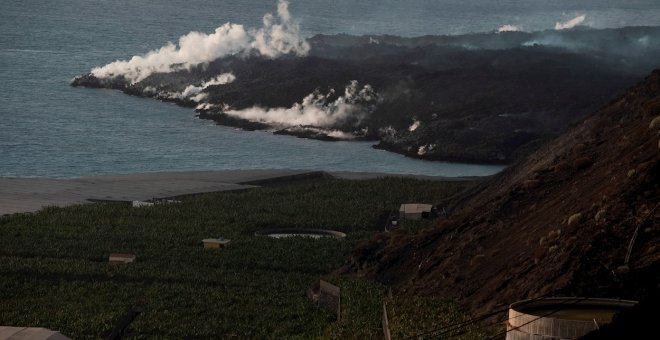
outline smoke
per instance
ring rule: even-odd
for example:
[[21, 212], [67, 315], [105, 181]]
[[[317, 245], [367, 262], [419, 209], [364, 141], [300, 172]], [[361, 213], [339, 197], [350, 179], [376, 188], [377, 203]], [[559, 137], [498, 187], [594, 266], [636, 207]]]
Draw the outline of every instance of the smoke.
[[170, 98], [177, 98], [182, 99], [189, 98], [197, 102], [203, 100], [206, 96], [206, 94], [201, 92], [205, 89], [210, 86], [227, 84], [232, 82], [237, 78], [231, 73], [223, 73], [212, 79], [208, 81], [202, 83], [200, 86], [192, 85], [187, 86], [181, 93], [174, 93], [170, 94]]
[[523, 30], [522, 26], [516, 25], [507, 24], [502, 26], [497, 30], [498, 33], [507, 32], [514, 32], [521, 31]]
[[216, 105], [209, 103], [205, 102], [201, 102], [203, 103], [198, 104], [195, 109], [199, 111], [205, 111], [210, 110], [216, 107]]
[[275, 58], [281, 55], [293, 53], [300, 56], [307, 55], [310, 49], [308, 42], [300, 36], [300, 29], [298, 24], [291, 16], [288, 9], [288, 1], [279, 0], [277, 8], [277, 17], [267, 13], [263, 18], [263, 27], [257, 30], [247, 30], [240, 24], [227, 23], [215, 29], [213, 33], [207, 34], [193, 31], [179, 38], [178, 45], [170, 42], [159, 49], [151, 51], [143, 55], [135, 56], [128, 60], [118, 60], [104, 66], [92, 69], [91, 73], [98, 78], [110, 78], [118, 76], [122, 76], [133, 83], [140, 82], [153, 73], [167, 73], [183, 69], [189, 69], [193, 66], [212, 61], [216, 59], [230, 55], [254, 53], [271, 58]]
[[342, 140], [350, 140], [355, 139], [358, 137], [363, 137], [368, 130], [366, 128], [359, 131], [350, 132], [346, 132], [336, 129], [329, 129], [313, 127], [293, 126], [282, 130], [291, 133], [303, 135], [309, 135], [322, 136], [329, 137]]
[[570, 29], [580, 25], [585, 21], [586, 17], [586, 15], [579, 15], [579, 16], [564, 22], [557, 22], [555, 25], [555, 30], [559, 30]]
[[279, 0], [277, 12], [278, 16], [276, 19], [270, 12], [263, 17], [263, 28], [251, 34], [254, 39], [251, 44], [251, 48], [259, 52], [261, 55], [274, 58], [282, 54], [294, 53], [301, 56], [306, 55], [309, 51], [310, 47], [308, 43], [300, 37], [300, 29], [298, 23], [293, 20], [288, 10], [288, 1], [284, 0]]
[[522, 43], [521, 45], [526, 47], [538, 45], [546, 46], [551, 47], [558, 47], [567, 49], [576, 52], [581, 52], [593, 50], [594, 46], [585, 40], [572, 40], [562, 36], [558, 35], [548, 34], [549, 35], [538, 36], [538, 38]]
[[650, 45], [650, 41], [651, 39], [649, 35], [644, 35], [646, 36], [641, 37], [638, 39], [637, 40], [638, 43], [645, 48], [648, 48]]
[[335, 95], [335, 91], [331, 89], [327, 94], [323, 94], [317, 90], [305, 97], [301, 103], [296, 103], [290, 108], [263, 108], [257, 106], [241, 110], [226, 110], [224, 114], [247, 120], [277, 125], [294, 126], [311, 126], [327, 128], [354, 120], [358, 123], [374, 110], [379, 99], [377, 94], [371, 86], [367, 84], [361, 88], [356, 80], [352, 80], [345, 88], [343, 95], [331, 100]]
[[429, 152], [431, 152], [435, 150], [436, 146], [436, 144], [427, 144], [419, 147], [417, 153], [420, 157], [425, 155]]
[[413, 122], [408, 128], [409, 131], [412, 132], [418, 129], [421, 124], [422, 123], [418, 120], [414, 120]]
[[[585, 50], [589, 49], [591, 44], [587, 40], [572, 39], [568, 38], [564, 35], [557, 33], [552, 33], [542, 32], [536, 35], [535, 39], [527, 41], [521, 44], [523, 46], [532, 46], [537, 45], [561, 47], [573, 50]], [[573, 28], [584, 23], [586, 19], [586, 15], [580, 15], [564, 22], [557, 22], [555, 25], [555, 30], [559, 31]]]

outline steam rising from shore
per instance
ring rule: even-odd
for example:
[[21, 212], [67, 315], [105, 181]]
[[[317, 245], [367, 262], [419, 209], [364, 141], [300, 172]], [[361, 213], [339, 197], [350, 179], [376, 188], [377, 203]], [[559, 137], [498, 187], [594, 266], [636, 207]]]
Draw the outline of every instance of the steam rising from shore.
[[373, 110], [378, 100], [378, 95], [370, 85], [365, 85], [361, 89], [357, 81], [353, 80], [345, 89], [343, 95], [332, 101], [336, 91], [331, 90], [326, 94], [315, 91], [304, 98], [301, 103], [296, 103], [290, 108], [263, 108], [257, 106], [241, 110], [225, 110], [225, 114], [246, 120], [278, 125], [293, 126], [311, 126], [328, 128], [352, 120], [360, 121]]
[[229, 84], [237, 78], [231, 73], [223, 73], [212, 79], [201, 84], [200, 86], [192, 85], [187, 86], [181, 93], [176, 93], [171, 96], [172, 97], [178, 98], [182, 99], [189, 98], [197, 102], [203, 100], [206, 96], [206, 94], [201, 92], [209, 86]]
[[555, 25], [555, 30], [559, 30], [570, 29], [580, 25], [585, 22], [586, 16], [587, 15], [580, 15], [570, 20], [563, 22], [557, 22]]
[[507, 24], [498, 28], [497, 32], [499, 33], [506, 32], [513, 32], [522, 31], [522, 27], [518, 25]]
[[300, 29], [298, 24], [291, 16], [288, 10], [288, 1], [279, 0], [277, 8], [277, 16], [266, 14], [263, 18], [263, 27], [257, 30], [247, 30], [240, 24], [227, 23], [217, 28], [214, 33], [208, 34], [194, 31], [180, 37], [177, 45], [171, 42], [157, 50], [153, 50], [144, 55], [135, 56], [128, 60], [118, 60], [104, 66], [92, 69], [91, 73], [98, 78], [110, 78], [118, 76], [123, 76], [132, 83], [140, 82], [153, 73], [167, 73], [205, 63], [230, 55], [255, 53], [270, 58], [275, 58], [281, 55], [293, 53], [300, 56], [307, 55], [310, 49], [309, 44], [300, 35]]
[[[561, 30], [570, 29], [580, 25], [584, 24], [587, 15], [583, 14], [575, 17], [567, 21], [561, 22], [556, 22], [554, 29], [557, 30]], [[523, 31], [523, 27], [520, 25], [506, 24], [501, 26], [497, 29], [497, 33], [508, 32], [514, 32]]]

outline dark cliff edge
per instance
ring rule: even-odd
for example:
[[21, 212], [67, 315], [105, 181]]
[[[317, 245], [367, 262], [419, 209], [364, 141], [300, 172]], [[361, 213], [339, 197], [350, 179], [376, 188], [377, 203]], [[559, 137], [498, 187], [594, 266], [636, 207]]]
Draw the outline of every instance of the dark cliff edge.
[[[219, 124], [250, 130], [263, 129], [300, 137], [327, 140], [354, 139], [376, 141], [375, 147], [417, 158], [477, 163], [510, 164], [608, 101], [660, 64], [653, 56], [660, 52], [660, 44], [649, 43], [660, 39], [660, 27], [630, 27], [600, 30], [579, 28], [564, 31], [485, 33], [456, 36], [428, 36], [413, 38], [378, 36], [321, 35], [310, 38], [311, 52], [307, 57], [285, 56], [275, 59], [252, 56], [231, 56], [203, 65], [170, 73], [153, 74], [134, 85], [121, 76], [100, 79], [88, 74], [75, 78], [71, 85], [120, 90], [131, 95], [150, 97], [197, 109], [200, 118], [213, 120]], [[329, 101], [336, 100], [352, 80], [371, 85], [378, 95], [377, 104], [351, 117], [320, 126], [293, 126], [248, 120], [227, 113], [227, 109], [240, 110], [255, 106], [267, 108], [290, 108], [314, 91], [325, 94], [334, 89], [335, 93], [327, 97]], [[237, 77], [232, 83], [204, 88], [205, 99], [200, 101], [173, 95], [227, 71]]]
[[546, 295], [620, 298], [656, 302], [660, 284], [660, 149], [660, 70], [656, 70], [644, 80], [604, 107], [582, 120], [562, 135], [548, 142], [516, 164], [447, 204], [454, 207], [453, 215], [436, 223], [432, 229], [415, 235], [404, 231], [380, 235], [359, 245], [354, 251], [346, 271], [362, 277], [373, 278], [402, 292], [413, 294], [434, 294], [457, 299], [476, 312], [487, 312], [519, 300]]

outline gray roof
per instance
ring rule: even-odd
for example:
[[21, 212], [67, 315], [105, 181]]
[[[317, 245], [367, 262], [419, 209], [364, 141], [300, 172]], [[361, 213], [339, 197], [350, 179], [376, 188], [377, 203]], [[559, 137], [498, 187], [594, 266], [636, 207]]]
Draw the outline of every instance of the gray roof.
[[0, 340], [72, 340], [67, 337], [56, 331], [53, 331], [45, 328], [35, 327], [20, 327], [4, 326], [0, 326]]

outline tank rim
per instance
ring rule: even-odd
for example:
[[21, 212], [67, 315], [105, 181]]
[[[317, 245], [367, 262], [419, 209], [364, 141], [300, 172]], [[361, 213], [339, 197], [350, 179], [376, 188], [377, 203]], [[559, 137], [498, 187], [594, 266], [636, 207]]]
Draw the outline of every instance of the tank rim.
[[580, 307], [583, 308], [587, 307], [596, 308], [614, 308], [625, 309], [630, 308], [637, 304], [639, 301], [630, 300], [606, 298], [569, 297], [546, 297], [548, 298], [536, 299], [528, 299], [515, 302], [509, 305], [509, 309], [513, 310], [517, 312], [527, 314], [535, 309], [547, 307], [564, 305], [568, 308]]
[[274, 229], [263, 229], [255, 232], [254, 235], [257, 236], [268, 236], [274, 234], [303, 234], [318, 235], [329, 236], [340, 239], [346, 237], [345, 233], [333, 230], [323, 229], [316, 229], [294, 228], [276, 228]]

